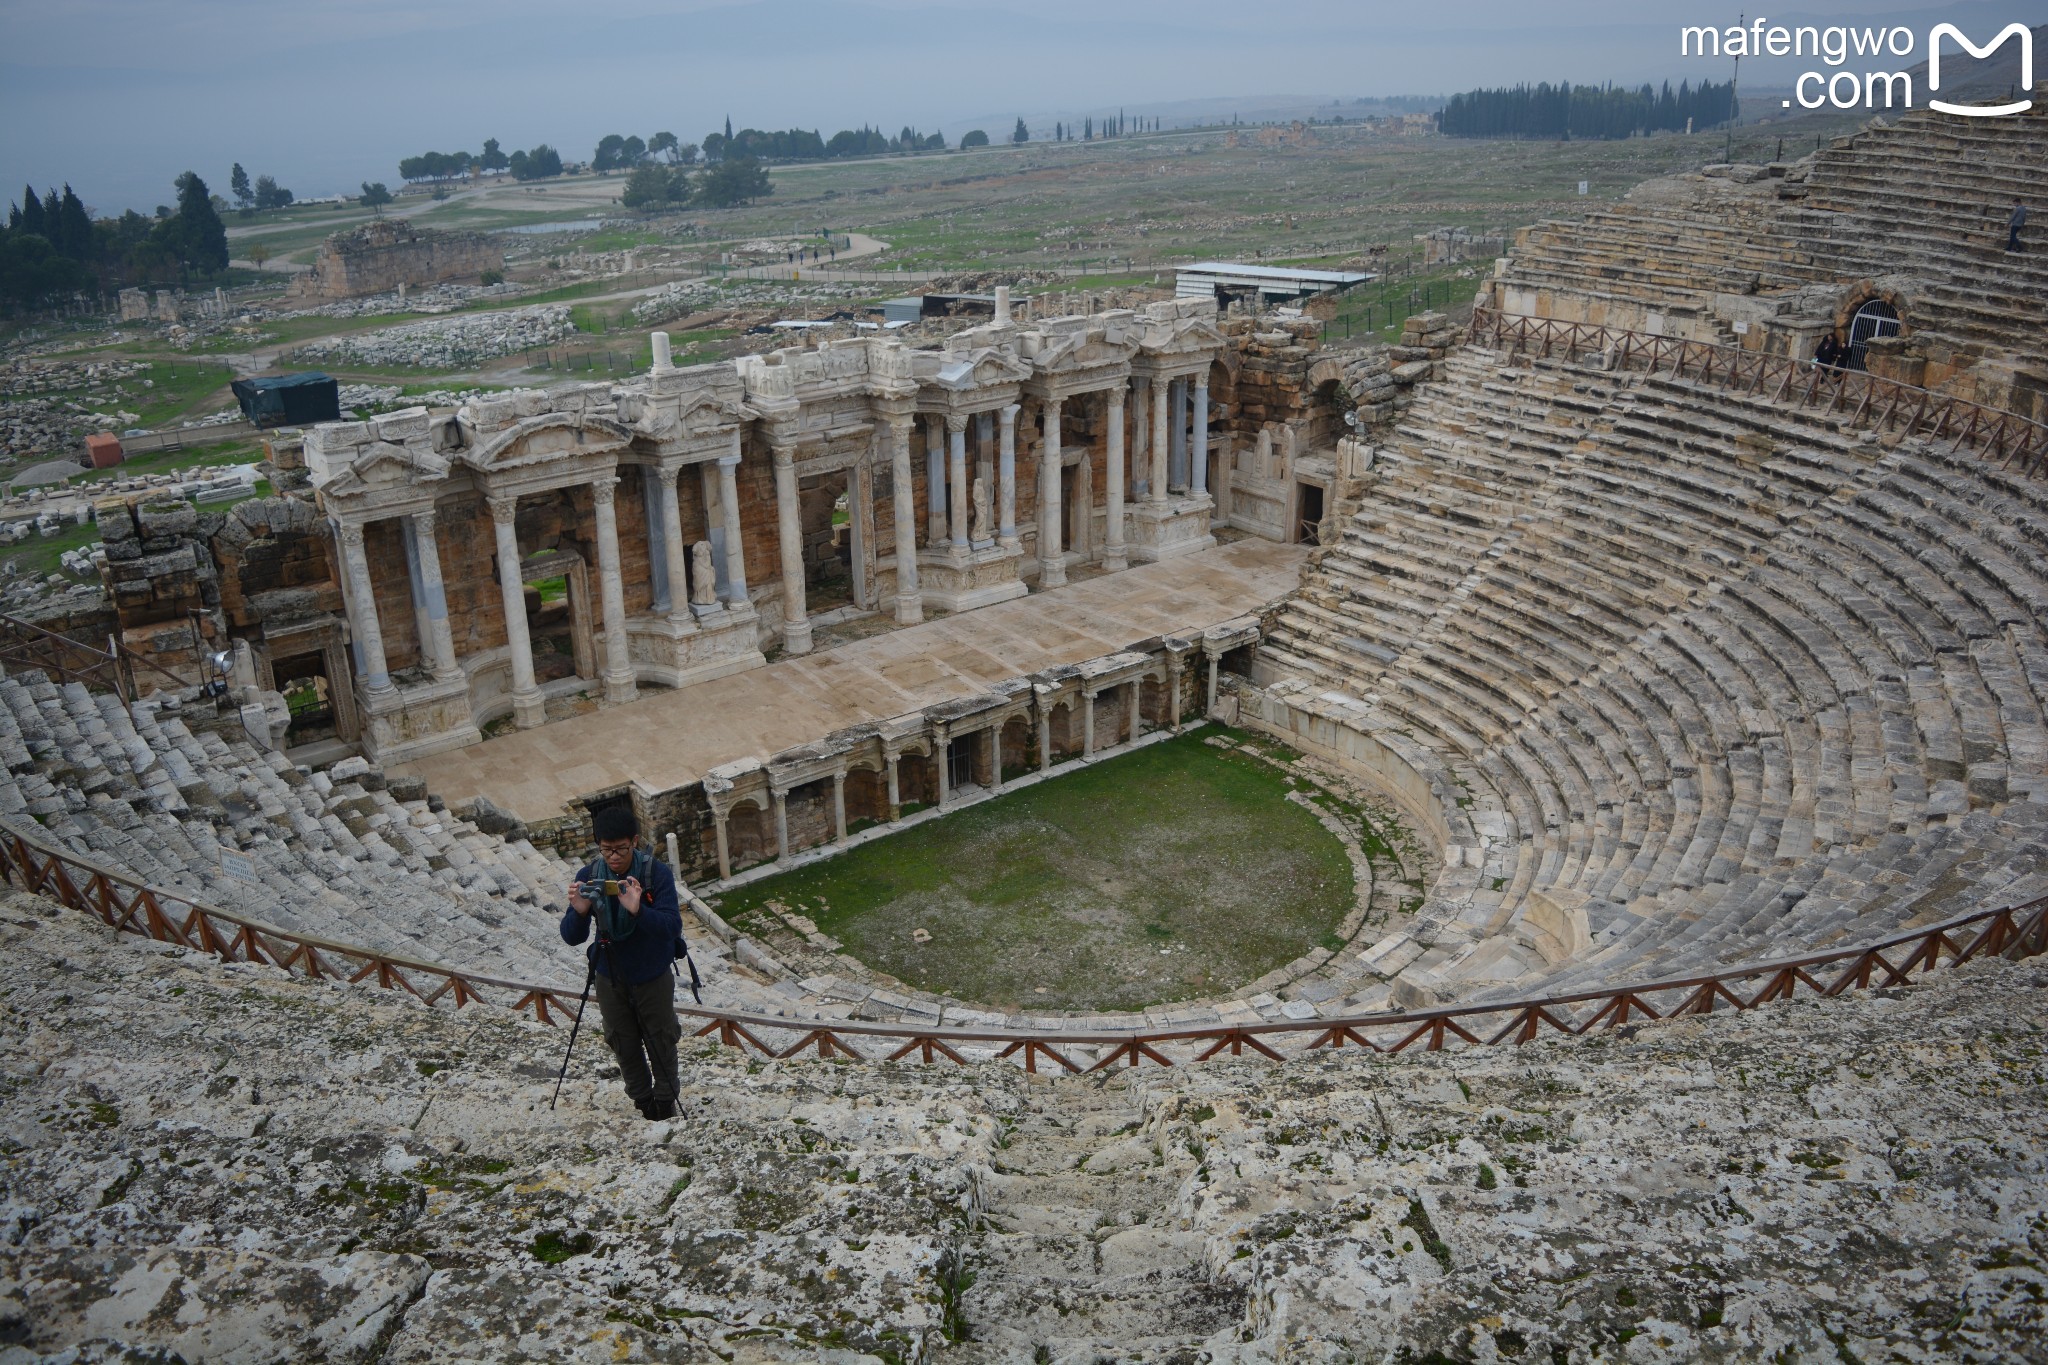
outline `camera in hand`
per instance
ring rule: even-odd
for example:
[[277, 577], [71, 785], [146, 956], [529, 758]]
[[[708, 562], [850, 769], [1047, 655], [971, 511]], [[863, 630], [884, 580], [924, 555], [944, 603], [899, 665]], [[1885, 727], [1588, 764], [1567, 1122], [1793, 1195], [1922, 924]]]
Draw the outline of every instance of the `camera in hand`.
[[601, 894], [616, 898], [621, 893], [621, 883], [615, 879], [607, 878], [600, 881], [581, 881], [578, 886], [578, 894], [587, 899], [593, 899]]

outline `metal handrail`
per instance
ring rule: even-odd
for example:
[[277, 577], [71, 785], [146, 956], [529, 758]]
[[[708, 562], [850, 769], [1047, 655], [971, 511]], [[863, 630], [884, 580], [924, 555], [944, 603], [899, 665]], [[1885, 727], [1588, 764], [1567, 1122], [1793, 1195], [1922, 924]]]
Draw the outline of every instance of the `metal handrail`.
[[1805, 408], [1820, 406], [1823, 415], [1845, 414], [1848, 420], [1952, 441], [1951, 454], [1969, 445], [2006, 468], [2016, 460], [2031, 474], [2048, 474], [2048, 424], [1951, 395], [1858, 371], [1834, 369], [1798, 359], [1718, 344], [1596, 325], [1507, 314], [1491, 308], [1475, 310], [1468, 336], [1470, 341], [1520, 353], [1532, 350], [1545, 359], [1559, 352], [1567, 362], [1583, 352], [1606, 352], [1618, 369], [1638, 366], [1653, 376], [1668, 367], [1667, 377], [1715, 383], [1729, 390]]
[[[1903, 985], [1919, 974], [1987, 955], [2022, 957], [2048, 951], [2048, 896], [2018, 906], [1976, 912], [1867, 945], [1741, 965], [1720, 972], [1524, 999], [1352, 1016], [1129, 1030], [1013, 1030], [795, 1019], [684, 1006], [681, 1015], [702, 1022], [695, 1035], [771, 1058], [791, 1058], [814, 1049], [820, 1058], [969, 1063], [965, 1049], [996, 1047], [992, 1060], [1016, 1059], [1032, 1074], [1044, 1060], [1068, 1072], [1150, 1064], [1169, 1067], [1249, 1051], [1276, 1061], [1350, 1046], [1381, 1053], [1532, 1042], [1552, 1032], [1573, 1037], [1647, 1020], [1711, 1013], [1724, 1005], [1740, 1011], [1805, 993], [1830, 998], [1850, 989]], [[427, 1005], [500, 1005], [550, 1025], [577, 1012], [572, 988], [506, 980], [287, 930], [146, 883], [49, 845], [43, 837], [0, 820], [0, 878], [94, 915], [114, 928], [238, 961], [261, 962], [316, 979], [344, 979], [408, 993]], [[897, 1044], [884, 1055], [865, 1054], [850, 1039]], [[762, 1035], [800, 1034], [794, 1043], [770, 1044]], [[1081, 1048], [1098, 1054], [1078, 1060], [1070, 1054]], [[509, 1006], [491, 992], [513, 995]]]

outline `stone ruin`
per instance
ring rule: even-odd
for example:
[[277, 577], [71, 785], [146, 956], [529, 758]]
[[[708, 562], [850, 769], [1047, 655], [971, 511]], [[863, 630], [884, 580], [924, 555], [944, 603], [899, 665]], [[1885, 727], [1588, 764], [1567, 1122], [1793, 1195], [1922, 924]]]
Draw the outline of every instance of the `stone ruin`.
[[[570, 664], [627, 696], [645, 667], [680, 668], [695, 633], [794, 647], [824, 581], [805, 483], [827, 473], [916, 494], [859, 527], [918, 553], [861, 583], [879, 609], [982, 554], [1039, 584], [1071, 545], [1042, 515], [1059, 494], [1164, 482], [1190, 523], [1312, 544], [1299, 591], [1218, 645], [1160, 642], [717, 772], [703, 787], [713, 842], [746, 797], [782, 809], [772, 853], [845, 837], [844, 805], [788, 801], [877, 758], [899, 782], [937, 738], [980, 724], [997, 754], [1037, 688], [1157, 725], [1181, 702], [1276, 738], [1386, 794], [1431, 863], [1412, 916], [1213, 1004], [1220, 1021], [1274, 1025], [1605, 989], [1858, 945], [2048, 893], [2048, 490], [2038, 466], [1696, 374], [1628, 372], [1603, 355], [1459, 346], [1450, 318], [1417, 316], [1397, 348], [1323, 352], [1302, 323], [1168, 309], [974, 333], [929, 353], [864, 342], [329, 427], [272, 452], [281, 497], [189, 529], [137, 510], [130, 564], [197, 537], [216, 563], [221, 627], [271, 662], [318, 652], [385, 754], [478, 720], [476, 678], [493, 677], [495, 714], [520, 715], [517, 634], [456, 645], [455, 622], [522, 621], [527, 571], [572, 579], [591, 547], [608, 641]], [[11, 893], [0, 903], [8, 1129], [14, 1168], [0, 1298], [7, 1348], [79, 1358], [445, 1359], [451, 1339], [479, 1358], [1056, 1361], [2020, 1359], [2039, 1349], [2048, 1197], [2041, 965], [1990, 960], [1876, 988], [1502, 1047], [1378, 1057], [1358, 1050], [1047, 1079], [994, 1060], [1004, 1039], [1066, 1028], [1083, 1066], [1158, 1019], [1024, 1020], [964, 1069], [795, 1059], [812, 1030], [853, 1021], [977, 1022], [972, 1002], [897, 999], [774, 968], [696, 901], [689, 917], [713, 1009], [741, 1012], [787, 1059], [744, 1058], [702, 1040], [683, 1122], [622, 1129], [612, 1083], [586, 1055], [557, 1114], [545, 1108], [562, 1037], [489, 1009], [349, 989], [110, 936], [77, 912]], [[567, 865], [486, 802], [452, 813], [420, 783], [356, 758], [315, 773], [235, 731], [203, 733], [166, 697], [136, 706], [22, 672], [0, 682], [0, 825], [27, 841], [305, 933], [505, 981], [575, 988], [549, 921]], [[2037, 287], [2038, 261], [1973, 250], [1970, 209], [2037, 186], [2038, 118], [1957, 133], [1918, 115], [1780, 174], [1707, 179], [1827, 189], [1843, 279], [1774, 235], [1712, 244], [1766, 282], [1726, 304], [1687, 261], [1643, 251], [1666, 208], [1531, 231], [1484, 301], [1791, 346], [1866, 278], [1928, 280], [1887, 358], [1975, 396], [2028, 393], [2038, 318], [1989, 306]], [[1843, 189], [1857, 166], [1923, 161], [1948, 136], [1955, 185], [1934, 207]], [[1151, 444], [1123, 425], [1142, 368], [1190, 379], [1184, 399], [1150, 386]], [[996, 469], [992, 546], [974, 536], [969, 454]], [[179, 571], [148, 602], [169, 619], [204, 582]], [[1193, 506], [1196, 435], [1179, 402], [1207, 415], [1204, 505]], [[620, 518], [668, 557], [624, 560]], [[1006, 508], [1003, 465], [1046, 495]], [[256, 860], [260, 884], [231, 875], [223, 851]], [[1807, 211], [1773, 187], [1764, 216]], [[1144, 712], [1151, 669], [1173, 701]]]
[[296, 297], [312, 300], [339, 300], [398, 291], [403, 287], [421, 287], [477, 276], [487, 270], [503, 270], [505, 252], [495, 239], [485, 234], [421, 229], [402, 219], [383, 219], [333, 234], [322, 243], [311, 270], [296, 277], [291, 288]]

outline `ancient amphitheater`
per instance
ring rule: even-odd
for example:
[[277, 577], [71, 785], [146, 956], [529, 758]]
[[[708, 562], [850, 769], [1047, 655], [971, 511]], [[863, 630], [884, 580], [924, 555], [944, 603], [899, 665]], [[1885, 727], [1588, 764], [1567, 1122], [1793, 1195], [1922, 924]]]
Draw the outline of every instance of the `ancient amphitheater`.
[[[1460, 336], [1424, 317], [1396, 349], [1322, 352], [1285, 324], [1196, 304], [972, 329], [934, 354], [862, 340], [760, 362], [312, 434], [299, 490], [221, 527], [143, 506], [110, 577], [130, 640], [165, 635], [189, 592], [240, 642], [241, 716], [17, 669], [0, 681], [6, 1164], [0, 1360], [1588, 1361], [2048, 1359], [2048, 995], [2048, 430], [2044, 255], [2003, 253], [2003, 210], [2048, 170], [2048, 86], [2029, 115], [1971, 125], [1916, 114], [1786, 166], [1725, 168], [1644, 186], [1618, 209], [1526, 230]], [[1429, 866], [1414, 902], [1227, 994], [1119, 1015], [1024, 1010], [909, 990], [811, 934], [764, 944], [708, 903], [758, 870], [826, 855], [1211, 720], [1278, 742], [1397, 809]], [[681, 1121], [627, 1124], [594, 1046], [548, 1105], [578, 982], [553, 923], [587, 806], [621, 799], [674, 841], [705, 984]], [[614, 704], [558, 720], [520, 615], [527, 498], [552, 495], [540, 572], [578, 574], [576, 518], [591, 519], [602, 618], [572, 669]], [[377, 762], [299, 763], [274, 746], [265, 693], [291, 658], [317, 658]], [[807, 478], [851, 496], [851, 601], [894, 631], [835, 645], [817, 601]], [[731, 733], [560, 775], [581, 739], [622, 716], [740, 714]], [[621, 557], [611, 477], [640, 459], [648, 542]], [[984, 662], [905, 683], [902, 660], [965, 642]], [[796, 708], [757, 698], [825, 694], [818, 669], [891, 683]], [[449, 528], [448, 497], [490, 500], [492, 535]], [[1850, 372], [1804, 363], [1828, 329], [1856, 343]], [[195, 582], [121, 571], [184, 553]], [[926, 460], [910, 460], [916, 417], [935, 418]]]

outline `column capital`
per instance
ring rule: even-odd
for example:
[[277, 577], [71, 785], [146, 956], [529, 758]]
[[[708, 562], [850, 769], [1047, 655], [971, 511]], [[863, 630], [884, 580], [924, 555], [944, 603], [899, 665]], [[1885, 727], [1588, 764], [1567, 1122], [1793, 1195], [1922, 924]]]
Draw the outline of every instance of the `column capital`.
[[425, 536], [432, 536], [436, 529], [438, 518], [438, 509], [430, 507], [410, 514], [417, 534]]
[[365, 524], [357, 521], [337, 521], [335, 525], [335, 534], [341, 543], [351, 549], [359, 550], [364, 546]]
[[742, 452], [736, 449], [730, 453], [716, 457], [716, 463], [720, 468], [728, 471], [737, 467], [742, 459]]
[[1021, 403], [1012, 403], [1002, 407], [999, 411], [1000, 418], [1005, 425], [1014, 426], [1021, 412]]
[[515, 521], [518, 498], [516, 494], [498, 494], [487, 496], [487, 501], [494, 523], [503, 526], [510, 526]]
[[948, 432], [955, 435], [964, 434], [968, 425], [968, 415], [961, 413], [947, 413], [945, 417], [945, 425]]
[[1109, 408], [1112, 412], [1121, 411], [1126, 405], [1126, 393], [1123, 385], [1116, 385], [1106, 391], [1107, 401]]
[[793, 467], [797, 444], [792, 440], [785, 442], [770, 436], [771, 455], [773, 463], [778, 472]]
[[604, 475], [592, 481], [590, 487], [594, 502], [599, 506], [609, 506], [614, 503], [618, 480], [615, 475]]
[[890, 430], [900, 438], [905, 438], [915, 429], [916, 413], [887, 413], [884, 419]]

